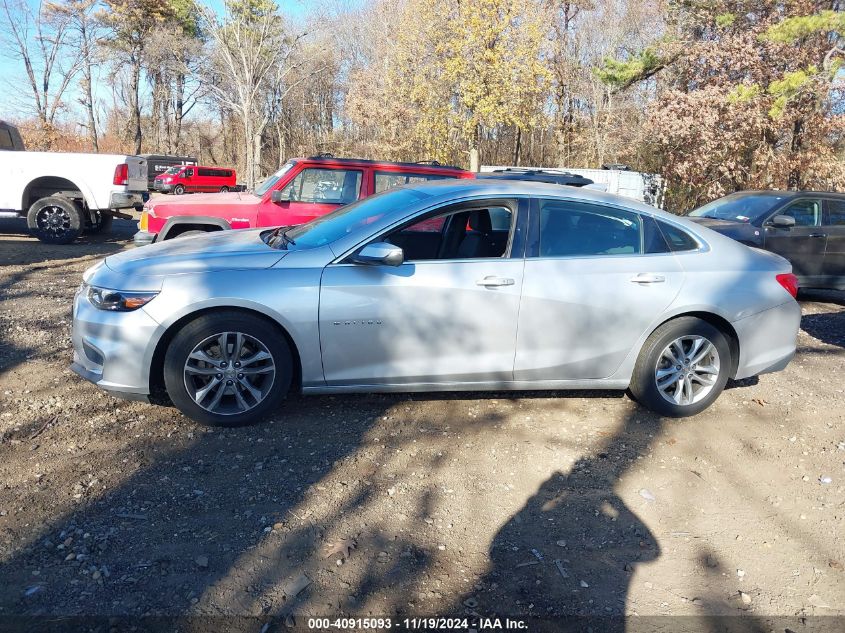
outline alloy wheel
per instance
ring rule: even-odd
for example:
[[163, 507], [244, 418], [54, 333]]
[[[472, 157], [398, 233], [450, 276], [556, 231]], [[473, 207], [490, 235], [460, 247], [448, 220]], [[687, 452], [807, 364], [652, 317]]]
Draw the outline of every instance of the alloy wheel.
[[663, 398], [676, 405], [687, 406], [697, 403], [706, 398], [716, 384], [720, 373], [720, 358], [716, 346], [707, 338], [700, 336], [683, 336], [669, 343], [659, 356], [655, 369], [655, 380], [658, 390]]
[[41, 209], [36, 216], [37, 229], [57, 239], [72, 230], [72, 220], [68, 211], [58, 206], [50, 205]]
[[262, 342], [253, 336], [240, 332], [221, 332], [208, 337], [195, 346], [185, 362], [184, 371], [184, 381], [188, 394], [197, 405], [209, 412], [221, 415], [234, 415], [244, 413], [258, 406], [269, 394], [275, 381], [276, 369], [273, 356]]

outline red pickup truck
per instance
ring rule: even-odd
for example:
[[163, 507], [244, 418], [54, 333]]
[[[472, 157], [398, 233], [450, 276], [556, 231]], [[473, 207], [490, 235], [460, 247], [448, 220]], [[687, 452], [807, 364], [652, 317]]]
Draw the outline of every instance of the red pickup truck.
[[148, 201], [145, 205], [134, 241], [139, 245], [166, 240], [189, 233], [302, 224], [339, 207], [399, 185], [435, 179], [472, 178], [476, 175], [456, 167], [443, 166], [436, 163], [405, 163], [336, 158], [322, 155], [317, 157], [292, 159], [250, 192], [235, 192], [193, 195], [188, 198], [170, 199], [155, 198]]

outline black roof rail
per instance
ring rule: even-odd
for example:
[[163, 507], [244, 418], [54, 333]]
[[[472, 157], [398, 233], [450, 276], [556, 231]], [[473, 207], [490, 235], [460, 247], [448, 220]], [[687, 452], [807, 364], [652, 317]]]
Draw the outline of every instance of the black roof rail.
[[466, 171], [462, 168], [457, 166], [441, 164], [437, 161], [425, 161], [413, 162], [391, 161], [367, 159], [348, 157], [337, 157], [330, 153], [322, 153], [317, 155], [308, 157], [304, 160], [331, 160], [341, 162], [393, 165], [408, 167], [418, 166]]

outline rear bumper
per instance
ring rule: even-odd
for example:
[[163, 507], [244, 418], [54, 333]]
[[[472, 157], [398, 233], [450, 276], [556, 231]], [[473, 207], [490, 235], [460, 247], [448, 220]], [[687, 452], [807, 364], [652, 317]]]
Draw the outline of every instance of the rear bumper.
[[145, 201], [141, 192], [112, 192], [109, 201], [109, 209], [138, 208], [142, 206]]
[[800, 326], [801, 314], [800, 304], [793, 300], [776, 307], [731, 323], [739, 337], [740, 357], [735, 378], [740, 379], [784, 369], [795, 355], [798, 331]]

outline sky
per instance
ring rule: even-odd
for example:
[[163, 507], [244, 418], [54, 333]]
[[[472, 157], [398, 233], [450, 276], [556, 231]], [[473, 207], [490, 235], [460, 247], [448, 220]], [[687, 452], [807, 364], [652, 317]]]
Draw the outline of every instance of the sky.
[[[16, 118], [22, 114], [17, 104], [20, 99], [8, 96], [17, 93], [23, 97], [27, 96], [26, 89], [26, 77], [21, 63], [0, 45], [0, 119]], [[309, 6], [315, 4], [307, 0], [276, 0], [284, 14], [288, 15], [292, 19], [303, 18], [308, 12]], [[223, 0], [200, 0], [221, 14], [223, 10]], [[38, 4], [37, 0], [25, 0], [29, 5], [35, 8]]]

